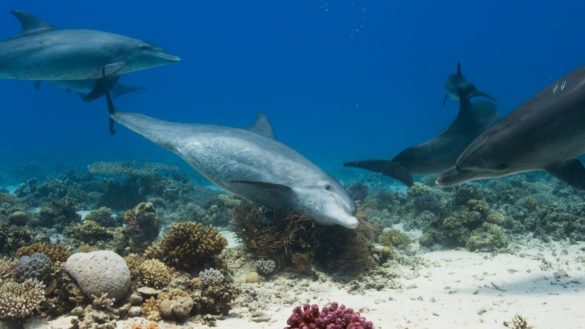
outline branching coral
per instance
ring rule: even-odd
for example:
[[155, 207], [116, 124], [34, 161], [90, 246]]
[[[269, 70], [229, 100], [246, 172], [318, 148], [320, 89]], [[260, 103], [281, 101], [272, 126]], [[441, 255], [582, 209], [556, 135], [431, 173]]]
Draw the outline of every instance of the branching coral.
[[373, 322], [367, 320], [351, 308], [347, 308], [343, 305], [339, 306], [335, 301], [329, 306], [325, 306], [320, 312], [318, 306], [305, 304], [302, 308], [299, 306], [294, 309], [292, 314], [287, 321], [288, 326], [284, 329], [366, 329], [374, 329]]
[[46, 255], [54, 262], [65, 262], [70, 255], [70, 252], [67, 247], [61, 244], [38, 243], [34, 243], [29, 246], [24, 246], [20, 248], [16, 252], [16, 257], [27, 256], [31, 256], [35, 253], [41, 253]]
[[145, 251], [144, 256], [148, 258], [155, 258], [161, 260], [171, 266], [188, 270], [196, 270], [200, 269], [208, 263], [214, 260], [215, 256], [221, 253], [224, 248], [227, 244], [227, 240], [219, 234], [218, 230], [210, 226], [205, 226], [198, 223], [190, 222], [173, 224], [168, 232], [161, 241], [150, 247]]
[[0, 258], [0, 282], [2, 282], [7, 279], [11, 277], [12, 277], [14, 269], [16, 264], [16, 260], [6, 258], [2, 258], [1, 260]]
[[267, 275], [273, 274], [276, 268], [276, 263], [272, 260], [258, 259], [255, 263], [257, 271], [262, 274]]
[[140, 281], [142, 285], [158, 289], [164, 288], [170, 283], [171, 279], [171, 275], [170, 270], [167, 265], [160, 261], [155, 259], [151, 259], [143, 262], [140, 267], [139, 274]]
[[199, 272], [199, 278], [204, 286], [208, 286], [221, 284], [224, 283], [225, 278], [223, 274], [218, 270], [214, 268], [209, 268]]
[[200, 290], [196, 290], [192, 296], [196, 313], [201, 314], [220, 314], [227, 315], [231, 309], [233, 300], [240, 294], [240, 290], [233, 286], [224, 282], [221, 284], [214, 284], [209, 286], [203, 285]]
[[29, 279], [21, 283], [10, 281], [5, 282], [0, 288], [0, 319], [23, 319], [37, 312], [42, 304], [45, 300], [45, 286], [40, 282], [34, 279]]

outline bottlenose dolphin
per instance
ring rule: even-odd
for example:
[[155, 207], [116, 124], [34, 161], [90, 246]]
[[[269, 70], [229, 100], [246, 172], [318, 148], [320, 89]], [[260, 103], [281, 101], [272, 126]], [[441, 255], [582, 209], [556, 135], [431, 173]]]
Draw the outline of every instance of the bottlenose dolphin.
[[585, 67], [581, 67], [553, 84], [522, 105], [495, 125], [476, 138], [461, 154], [453, 167], [438, 177], [437, 183], [441, 185], [450, 185], [470, 180], [499, 177], [521, 172], [543, 170], [574, 187], [585, 190], [585, 167], [575, 158], [585, 152]]
[[446, 93], [443, 102], [443, 106], [449, 98], [455, 100], [459, 100], [459, 90], [462, 90], [464, 94], [470, 97], [482, 96], [495, 101], [495, 98], [488, 94], [478, 90], [475, 85], [466, 79], [462, 73], [460, 61], [457, 64], [457, 73], [449, 76], [445, 84], [445, 89]]
[[243, 129], [212, 125], [175, 123], [159, 120], [139, 114], [116, 112], [110, 96], [106, 94], [111, 118], [122, 125], [151, 141], [177, 154], [204, 176], [226, 190], [250, 200], [272, 208], [286, 208], [311, 216], [319, 223], [329, 225], [337, 224], [352, 229], [357, 228], [358, 222], [354, 214], [356, 209], [353, 201], [343, 187], [335, 180], [314, 164], [294, 150], [274, 139], [272, 128], [264, 115], [259, 114], [257, 122], [249, 129]]
[[[18, 19], [22, 26], [22, 30], [17, 36], [0, 42], [0, 79], [41, 80], [77, 80], [108, 79], [125, 74], [158, 66], [179, 62], [180, 58], [166, 53], [160, 48], [140, 40], [124, 36], [95, 30], [79, 29], [58, 29], [41, 19], [19, 10], [10, 12]], [[97, 97], [105, 93], [105, 89], [113, 83], [98, 83], [95, 87], [103, 90], [94, 90], [92, 97]]]
[[459, 105], [459, 113], [453, 122], [442, 132], [432, 139], [420, 144], [405, 149], [391, 160], [371, 160], [348, 162], [343, 165], [350, 167], [357, 167], [380, 173], [394, 178], [409, 186], [413, 185], [412, 174], [422, 174], [437, 173], [449, 168], [454, 164], [458, 156], [465, 148], [470, 143], [481, 133], [496, 121], [498, 114], [495, 104], [489, 101], [481, 101], [473, 103], [470, 100], [474, 93], [466, 93], [460, 89]]
[[[88, 101], [96, 100], [91, 96], [93, 91], [95, 90], [96, 85], [100, 80], [93, 80], [50, 80], [45, 82], [53, 86], [63, 89], [68, 92], [72, 92], [78, 94], [83, 100]], [[129, 93], [141, 93], [146, 89], [144, 88], [128, 85], [117, 82], [109, 90], [110, 94], [114, 99]], [[42, 81], [35, 81], [34, 86], [36, 90], [39, 90], [41, 85]]]

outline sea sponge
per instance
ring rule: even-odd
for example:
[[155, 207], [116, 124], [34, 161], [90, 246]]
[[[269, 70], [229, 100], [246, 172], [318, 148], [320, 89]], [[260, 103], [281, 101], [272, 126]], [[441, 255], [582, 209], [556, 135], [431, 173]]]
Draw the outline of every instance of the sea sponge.
[[35, 253], [41, 253], [46, 255], [54, 262], [65, 262], [70, 255], [70, 252], [65, 245], [60, 244], [38, 243], [34, 243], [29, 246], [24, 246], [20, 248], [16, 251], [16, 257], [27, 256], [31, 256]]
[[0, 288], [0, 319], [23, 319], [37, 312], [42, 304], [45, 300], [45, 286], [40, 282], [34, 279], [29, 279], [21, 283], [10, 281], [4, 282]]
[[140, 267], [139, 274], [140, 280], [142, 285], [158, 289], [164, 288], [170, 283], [171, 279], [171, 275], [169, 267], [162, 262], [158, 260], [154, 259], [150, 259], [143, 262]]
[[124, 223], [125, 221], [124, 233], [129, 239], [129, 244], [130, 248], [136, 251], [141, 251], [158, 237], [161, 226], [161, 221], [157, 214], [153, 204], [149, 202], [142, 202], [132, 209], [125, 212], [124, 215]]
[[227, 244], [227, 240], [222, 236], [216, 228], [192, 222], [186, 222], [173, 224], [168, 232], [161, 241], [146, 249], [144, 256], [148, 258], [155, 258], [161, 260], [171, 266], [188, 270], [194, 270], [201, 269], [205, 264], [214, 260], [215, 256], [221, 253]]

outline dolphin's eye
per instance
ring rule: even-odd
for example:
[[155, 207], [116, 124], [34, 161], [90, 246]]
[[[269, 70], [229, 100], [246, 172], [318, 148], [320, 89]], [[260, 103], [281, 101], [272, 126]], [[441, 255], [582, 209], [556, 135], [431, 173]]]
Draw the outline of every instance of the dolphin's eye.
[[332, 188], [333, 187], [329, 184], [327, 184], [323, 187], [327, 190], [330, 191]]

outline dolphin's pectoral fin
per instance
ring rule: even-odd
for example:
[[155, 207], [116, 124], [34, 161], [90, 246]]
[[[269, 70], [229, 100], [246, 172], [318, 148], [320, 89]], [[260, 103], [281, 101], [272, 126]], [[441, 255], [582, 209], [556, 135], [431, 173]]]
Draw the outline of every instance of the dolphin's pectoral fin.
[[448, 93], [447, 95], [446, 93], [443, 99], [442, 103], [443, 107], [446, 103], [449, 97]]
[[22, 28], [21, 30], [21, 34], [26, 34], [39, 32], [41, 31], [53, 29], [54, 27], [45, 21], [41, 19], [23, 11], [19, 10], [12, 10], [11, 13], [13, 16], [17, 18], [20, 23]]
[[115, 134], [114, 123], [115, 123], [113, 118], [112, 118], [116, 113], [117, 112], [111, 96], [109, 92], [106, 91], [105, 96], [107, 102], [109, 118], [108, 125], [109, 123], [109, 129], [110, 135], [114, 135]]
[[290, 187], [285, 185], [273, 183], [256, 181], [229, 181], [236, 193], [256, 202], [266, 205], [275, 205], [279, 204], [283, 207], [287, 206], [288, 202], [292, 197], [294, 193], [293, 189]]
[[399, 163], [395, 161], [383, 160], [367, 160], [363, 161], [357, 161], [344, 163], [344, 166], [349, 167], [355, 167], [364, 169], [375, 172], [382, 173], [383, 175], [391, 177], [396, 179], [408, 186], [413, 186], [414, 181], [411, 175], [405, 167]]
[[42, 81], [38, 80], [36, 81], [34, 81], [33, 85], [36, 91], [37, 89], [37, 91], [40, 90], [41, 85]]
[[546, 168], [546, 171], [553, 176], [573, 187], [579, 189], [585, 189], [585, 168], [579, 160], [575, 159], [570, 159], [561, 164], [556, 166]]
[[93, 89], [90, 93], [86, 95], [82, 95], [82, 99], [87, 102], [95, 100], [105, 95], [110, 91], [117, 82], [119, 80], [119, 76], [113, 76], [109, 77], [106, 77], [96, 80], [96, 82]]
[[247, 129], [268, 138], [274, 139], [274, 132], [272, 127], [269, 121], [263, 113], [259, 112], [257, 114], [257, 120], [254, 125], [253, 125]]
[[121, 61], [117, 61], [119, 62], [110, 63], [104, 66], [102, 70], [102, 76], [105, 77], [112, 77], [118, 74], [125, 65], [125, 62]]

